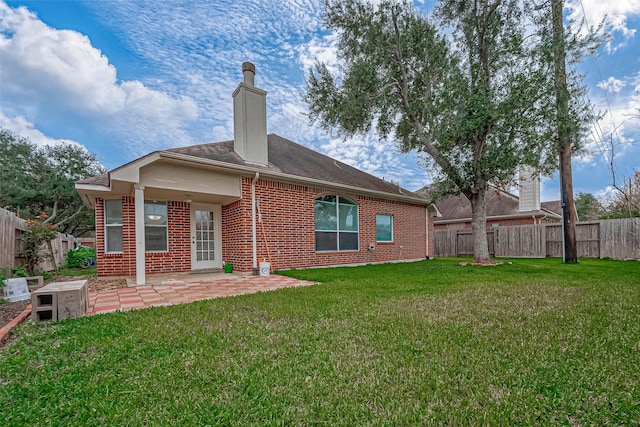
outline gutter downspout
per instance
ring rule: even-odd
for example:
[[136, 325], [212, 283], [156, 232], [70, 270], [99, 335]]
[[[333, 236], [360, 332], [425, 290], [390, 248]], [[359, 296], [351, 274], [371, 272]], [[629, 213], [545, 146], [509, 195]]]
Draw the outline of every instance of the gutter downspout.
[[426, 229], [426, 238], [425, 242], [426, 246], [426, 254], [425, 258], [428, 260], [430, 259], [429, 254], [429, 218], [431, 214], [431, 213], [428, 208], [429, 207], [425, 207], [426, 217], [426, 225], [425, 223]]
[[252, 214], [252, 251], [253, 271], [253, 275], [258, 275], [257, 250], [257, 243], [256, 220], [256, 204], [255, 189], [255, 185], [259, 177], [259, 172], [256, 172], [255, 176], [251, 183], [251, 192]]

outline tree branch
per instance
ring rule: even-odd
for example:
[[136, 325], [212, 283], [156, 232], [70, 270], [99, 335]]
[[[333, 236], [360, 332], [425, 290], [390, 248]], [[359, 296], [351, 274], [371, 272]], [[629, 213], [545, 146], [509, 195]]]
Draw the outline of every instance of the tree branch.
[[52, 210], [52, 214], [43, 222], [46, 223], [51, 223], [56, 216], [57, 216], [58, 208], [58, 201], [57, 196], [54, 201], [54, 204]]
[[58, 227], [70, 221], [76, 217], [83, 212], [86, 208], [84, 205], [81, 205], [80, 207], [75, 213], [59, 222], [55, 224], [55, 227]]

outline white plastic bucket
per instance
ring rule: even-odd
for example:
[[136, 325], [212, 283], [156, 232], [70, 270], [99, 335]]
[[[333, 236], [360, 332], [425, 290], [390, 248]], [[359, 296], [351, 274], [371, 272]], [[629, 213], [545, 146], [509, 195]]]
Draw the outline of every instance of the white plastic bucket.
[[264, 261], [259, 264], [259, 270], [260, 276], [269, 276], [270, 274], [270, 263], [265, 261]]
[[4, 293], [4, 297], [10, 302], [15, 302], [30, 299], [30, 295], [27, 282], [25, 278], [12, 278], [8, 279], [5, 279], [5, 286], [3, 287]]

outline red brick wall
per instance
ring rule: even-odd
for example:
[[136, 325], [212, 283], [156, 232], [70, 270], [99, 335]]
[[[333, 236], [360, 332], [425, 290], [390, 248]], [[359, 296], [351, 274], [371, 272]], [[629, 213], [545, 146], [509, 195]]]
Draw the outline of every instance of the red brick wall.
[[[314, 200], [323, 195], [336, 193], [325, 189], [259, 179], [256, 184], [256, 195], [261, 209], [264, 228], [272, 260], [272, 268], [280, 269], [293, 268], [425, 258], [427, 254], [426, 247], [426, 208], [422, 206], [341, 192], [339, 195], [351, 198], [359, 205], [359, 239], [360, 247], [359, 251], [329, 252], [315, 252], [315, 215]], [[242, 182], [242, 200], [223, 207], [223, 259], [234, 264], [234, 270], [247, 272], [252, 270], [251, 235], [251, 178], [245, 177]], [[376, 243], [375, 214], [392, 214], [394, 223], [394, 243]], [[258, 262], [269, 258], [261, 226], [257, 221], [257, 248]], [[375, 250], [368, 250], [370, 242], [375, 245]]]
[[[315, 252], [315, 217], [314, 200], [323, 195], [337, 193], [325, 189], [271, 181], [257, 180], [256, 193], [262, 213], [264, 236], [261, 224], [256, 220], [258, 262], [268, 258], [264, 235], [269, 246], [273, 268], [280, 269], [426, 258], [427, 254], [426, 241], [426, 223], [427, 209], [423, 206], [342, 192], [338, 195], [349, 197], [359, 205], [359, 250], [339, 252]], [[242, 199], [222, 207], [222, 234], [223, 260], [234, 264], [234, 271], [252, 272], [251, 195], [250, 191], [252, 178], [245, 176], [242, 180]], [[168, 204], [169, 236], [169, 252], [146, 252], [146, 273], [175, 272], [185, 272], [191, 270], [190, 221], [190, 203], [171, 200]], [[104, 254], [104, 203], [99, 198], [96, 203], [96, 235], [98, 270], [100, 276], [135, 275], [135, 227], [134, 198], [123, 196], [123, 253]], [[385, 214], [393, 216], [393, 243], [376, 243], [375, 214]], [[433, 254], [433, 233], [429, 240], [429, 254]], [[372, 242], [376, 248], [370, 251], [368, 247]]]
[[167, 204], [167, 210], [169, 227], [168, 230], [169, 235], [168, 252], [147, 252], [145, 255], [145, 269], [147, 273], [183, 272], [187, 272], [191, 270], [191, 258], [190, 203], [179, 201], [169, 201]]
[[[135, 210], [134, 197], [122, 197], [123, 223], [123, 253], [105, 253], [104, 216], [104, 203], [102, 199], [97, 199], [95, 212], [96, 218], [96, 256], [99, 276], [134, 276], [136, 272], [135, 235]], [[147, 252], [145, 258], [145, 269], [147, 273], [174, 272], [190, 271], [191, 262], [190, 253], [190, 203], [175, 201], [170, 201], [167, 205], [169, 226], [169, 252]]]

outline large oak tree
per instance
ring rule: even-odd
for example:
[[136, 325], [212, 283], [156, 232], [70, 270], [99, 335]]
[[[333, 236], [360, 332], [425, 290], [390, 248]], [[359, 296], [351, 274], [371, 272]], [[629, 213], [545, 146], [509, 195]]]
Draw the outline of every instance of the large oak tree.
[[555, 104], [551, 36], [548, 25], [540, 25], [542, 12], [530, 9], [519, 0], [441, 0], [431, 17], [421, 13], [407, 3], [384, 0], [377, 5], [359, 0], [325, 0], [325, 24], [337, 35], [340, 70], [334, 75], [326, 64], [318, 62], [308, 75], [306, 97], [312, 121], [346, 136], [374, 130], [380, 137], [394, 142], [405, 152], [416, 150], [424, 155], [426, 165], [437, 173], [437, 194], [463, 194], [471, 201], [475, 262], [490, 261], [486, 236], [486, 214], [485, 195], [489, 183], [506, 182], [512, 178], [520, 165], [531, 165], [539, 171], [549, 171], [557, 166], [555, 139]]
[[20, 213], [22, 217], [32, 218], [45, 211], [48, 216], [46, 221], [54, 225], [62, 231], [79, 236], [95, 227], [94, 215], [84, 205], [74, 186], [75, 181], [88, 177], [98, 175], [105, 172], [95, 154], [90, 153], [83, 147], [70, 143], [64, 143], [47, 146], [37, 146], [28, 139], [14, 134], [8, 129], [0, 128], [0, 206]]

